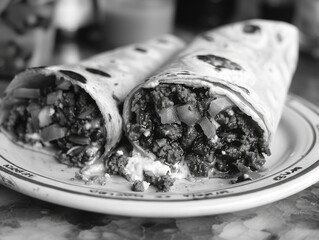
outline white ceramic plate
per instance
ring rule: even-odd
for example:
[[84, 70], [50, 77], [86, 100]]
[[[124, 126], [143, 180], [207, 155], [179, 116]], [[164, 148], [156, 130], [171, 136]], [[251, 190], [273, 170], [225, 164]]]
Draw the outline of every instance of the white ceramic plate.
[[22, 148], [14, 144], [0, 133], [0, 180], [4, 185], [24, 194], [46, 201], [74, 208], [110, 214], [149, 217], [180, 217], [209, 215], [242, 210], [270, 203], [282, 199], [305, 189], [319, 180], [319, 144], [318, 139], [319, 133], [319, 110], [314, 106], [301, 98], [290, 96], [286, 104], [281, 121], [272, 146], [272, 156], [267, 158], [266, 169], [258, 179], [230, 185], [229, 180], [215, 179], [209, 179], [196, 182], [190, 182], [186, 180], [178, 180], [169, 193], [158, 193], [151, 189], [143, 193], [138, 193], [130, 191], [129, 183], [120, 177], [113, 177], [105, 186], [95, 185], [86, 185], [74, 179], [75, 172], [79, 169], [70, 168], [58, 163], [54, 158]]

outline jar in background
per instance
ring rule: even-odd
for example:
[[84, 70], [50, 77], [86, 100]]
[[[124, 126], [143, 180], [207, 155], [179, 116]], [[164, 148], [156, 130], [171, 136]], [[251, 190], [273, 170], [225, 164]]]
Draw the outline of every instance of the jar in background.
[[175, 7], [175, 0], [98, 0], [100, 15], [100, 25], [103, 36], [104, 43], [107, 48], [111, 48], [145, 40], [165, 33], [170, 33], [174, 30]]
[[28, 67], [48, 64], [54, 44], [54, 30], [52, 22], [55, 2], [54, 0], [34, 0], [24, 1], [14, 0], [10, 1], [10, 0], [1, 1], [0, 8], [0, 78], [12, 78], [12, 76]]
[[[189, 29], [193, 31], [198, 32], [204, 31], [230, 22], [235, 13], [237, 5], [237, 1], [233, 0], [202, 0], [198, 1], [192, 0], [177, 0], [177, 14], [176, 18], [177, 22], [181, 27]], [[241, 1], [238, 1], [238, 4], [241, 4]]]
[[304, 0], [302, 1], [295, 1], [296, 7], [296, 12], [295, 16], [294, 23], [299, 29], [300, 35], [300, 45], [301, 51], [305, 52], [309, 54], [314, 57], [319, 59], [319, 0]]
[[294, 0], [261, 0], [260, 5], [260, 14], [263, 19], [276, 20], [288, 22], [292, 23], [291, 22], [292, 20], [294, 15], [295, 7]]

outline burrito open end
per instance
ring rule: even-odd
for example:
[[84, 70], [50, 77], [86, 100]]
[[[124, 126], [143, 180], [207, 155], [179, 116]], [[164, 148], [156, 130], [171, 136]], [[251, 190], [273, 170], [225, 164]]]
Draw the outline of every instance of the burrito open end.
[[[176, 172], [180, 165], [187, 166], [189, 172], [185, 175], [195, 178], [222, 176], [227, 177], [238, 176], [236, 181], [248, 179], [248, 172], [259, 171], [265, 163], [267, 155], [271, 154], [270, 145], [280, 120], [288, 90], [296, 66], [298, 51], [298, 36], [296, 28], [289, 24], [281, 22], [256, 19], [232, 24], [201, 34], [170, 64], [133, 90], [125, 101], [123, 114], [126, 135], [136, 149], [144, 155], [169, 167], [170, 171], [161, 176], [173, 176], [172, 173]], [[144, 168], [144, 179], [138, 181], [148, 181], [148, 176], [153, 174]], [[165, 183], [161, 189], [165, 191], [173, 184], [173, 180]]]
[[102, 159], [113, 149], [120, 140], [123, 127], [120, 109], [126, 96], [132, 88], [143, 81], [184, 47], [184, 43], [179, 39], [171, 35], [164, 35], [145, 42], [130, 45], [97, 55], [73, 65], [52, 66], [31, 68], [17, 75], [8, 86], [4, 94], [0, 108], [0, 123], [3, 132], [15, 142], [25, 147], [55, 155], [60, 162], [69, 165], [79, 167], [90, 165]]

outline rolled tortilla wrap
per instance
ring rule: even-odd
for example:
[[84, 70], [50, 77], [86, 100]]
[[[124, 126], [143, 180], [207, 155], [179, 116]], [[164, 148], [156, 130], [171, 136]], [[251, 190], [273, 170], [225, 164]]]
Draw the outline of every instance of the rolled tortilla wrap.
[[288, 23], [255, 19], [225, 26], [201, 34], [172, 62], [142, 84], [136, 87], [129, 95], [124, 104], [123, 116], [126, 134], [134, 146], [145, 155], [158, 160], [173, 168], [182, 161], [186, 161], [192, 176], [205, 177], [215, 173], [236, 173], [259, 170], [265, 162], [265, 155], [270, 155], [269, 146], [279, 123], [290, 83], [296, 66], [298, 51], [297, 29]]
[[77, 64], [31, 68], [17, 75], [8, 86], [4, 93], [0, 108], [0, 123], [4, 132], [16, 142], [26, 147], [56, 155], [58, 149], [58, 159], [64, 163], [80, 167], [94, 162], [102, 156], [106, 156], [119, 141], [122, 133], [122, 118], [118, 107], [123, 103], [124, 99], [131, 89], [141, 82], [183, 48], [184, 44], [181, 40], [171, 35], [164, 35], [144, 42], [130, 45], [96, 55]]

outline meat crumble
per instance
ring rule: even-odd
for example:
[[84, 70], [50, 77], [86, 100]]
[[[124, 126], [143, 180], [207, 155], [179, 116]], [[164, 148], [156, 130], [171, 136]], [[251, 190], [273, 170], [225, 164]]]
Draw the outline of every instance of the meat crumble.
[[13, 107], [8, 116], [7, 120], [3, 123], [3, 127], [14, 135], [17, 140], [29, 145], [40, 147], [51, 145], [58, 147], [59, 151], [58, 158], [62, 163], [72, 166], [82, 167], [100, 157], [104, 150], [106, 132], [102, 115], [93, 99], [83, 89], [73, 85], [69, 82], [59, 79], [54, 86], [50, 86], [43, 89], [36, 89], [20, 88], [15, 90], [13, 96], [25, 100], [23, 104]]
[[168, 165], [173, 165], [185, 159], [191, 173], [195, 177], [209, 177], [212, 172], [216, 171], [232, 175], [239, 172], [238, 164], [243, 165], [254, 171], [259, 170], [265, 162], [264, 154], [271, 155], [267, 144], [263, 139], [263, 130], [253, 121], [251, 117], [245, 114], [226, 97], [212, 94], [207, 88], [194, 88], [179, 84], [161, 84], [153, 89], [141, 89], [133, 95], [131, 106], [132, 117], [127, 127], [128, 136], [130, 140], [138, 144], [155, 155], [158, 160]]

